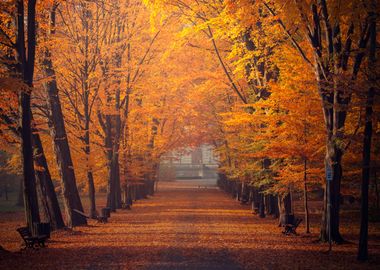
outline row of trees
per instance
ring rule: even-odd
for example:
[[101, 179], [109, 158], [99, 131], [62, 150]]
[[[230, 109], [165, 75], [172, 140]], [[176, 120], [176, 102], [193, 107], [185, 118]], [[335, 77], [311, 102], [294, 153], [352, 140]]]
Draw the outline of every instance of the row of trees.
[[[191, 46], [210, 51], [225, 76], [224, 81], [230, 86], [225, 99], [216, 110], [213, 121], [219, 129], [215, 134], [214, 142], [220, 154], [221, 170], [221, 181], [226, 188], [234, 191], [240, 196], [248, 186], [253, 187], [253, 202], [263, 206], [268, 196], [267, 206], [272, 205], [271, 200], [278, 197], [280, 214], [291, 214], [291, 190], [304, 192], [306, 229], [309, 233], [308, 204], [308, 192], [322, 185], [325, 191], [320, 239], [326, 242], [330, 234], [333, 241], [341, 244], [344, 240], [339, 231], [341, 193], [358, 194], [361, 179], [361, 227], [358, 260], [367, 260], [369, 191], [374, 205], [379, 209], [376, 173], [378, 159], [378, 98], [377, 25], [378, 7], [375, 1], [346, 1], [344, 5], [338, 1], [293, 1], [284, 3], [280, 1], [192, 1], [158, 0], [149, 2], [152, 8], [162, 17], [173, 15], [179, 16], [186, 26], [181, 33], [187, 39]], [[210, 42], [194, 44], [194, 37]], [[330, 218], [327, 217], [330, 203]]]
[[[206, 67], [195, 70], [193, 76], [181, 76], [187, 68], [183, 61], [192, 55], [186, 53], [182, 45], [172, 50], [172, 42], [180, 25], [176, 18], [166, 18], [159, 27], [152, 28], [149, 21], [150, 11], [141, 1], [40, 1], [16, 1], [10, 0], [1, 2], [0, 46], [1, 50], [1, 131], [2, 149], [11, 154], [7, 167], [15, 171], [22, 167], [24, 171], [23, 188], [27, 224], [31, 226], [42, 218], [48, 219], [54, 228], [69, 227], [86, 224], [86, 219], [75, 210], [84, 211], [80, 194], [84, 190], [88, 195], [89, 206], [88, 213], [94, 218], [97, 214], [96, 191], [107, 191], [107, 205], [112, 211], [130, 205], [131, 186], [143, 185], [151, 191], [159, 168], [160, 157], [170, 150], [200, 141], [203, 135], [196, 135], [197, 126], [196, 111], [189, 102], [194, 76], [205, 71]], [[61, 196], [63, 202], [64, 214], [60, 211], [59, 202]], [[199, 55], [192, 62], [202, 61]]]
[[[245, 0], [235, 1], [139, 0], [97, 1], [80, 0], [60, 1], [40, 1], [6, 0], [1, 3], [0, 45], [1, 49], [1, 139], [7, 143], [1, 145], [11, 156], [10, 163], [15, 167], [23, 165], [25, 204], [28, 225], [39, 220], [39, 204], [44, 206], [52, 223], [58, 228], [64, 225], [56, 194], [57, 189], [63, 196], [66, 224], [70, 226], [83, 224], [87, 221], [72, 209], [83, 210], [79, 190], [87, 191], [90, 203], [89, 214], [96, 215], [96, 190], [106, 189], [108, 206], [114, 211], [127, 201], [123, 193], [133, 182], [155, 180], [161, 155], [171, 150], [206, 142], [214, 145], [219, 153], [221, 178], [225, 186], [235, 190], [242, 199], [249, 189], [255, 207], [264, 216], [264, 205], [281, 218], [292, 213], [291, 191], [302, 191], [304, 195], [306, 222], [308, 231], [308, 193], [321, 185], [327, 190], [325, 171], [333, 178], [325, 195], [320, 238], [325, 242], [330, 233], [334, 242], [341, 242], [339, 213], [341, 193], [357, 193], [362, 179], [362, 218], [359, 259], [367, 259], [368, 191], [379, 208], [379, 196], [376, 179], [376, 165], [379, 149], [378, 115], [377, 10], [376, 1], [350, 1], [344, 5], [337, 1], [257, 1]], [[327, 218], [327, 202], [331, 203], [331, 219]], [[60, 179], [60, 183], [55, 185], [51, 179]], [[17, 153], [20, 146], [23, 151], [21, 156]]]

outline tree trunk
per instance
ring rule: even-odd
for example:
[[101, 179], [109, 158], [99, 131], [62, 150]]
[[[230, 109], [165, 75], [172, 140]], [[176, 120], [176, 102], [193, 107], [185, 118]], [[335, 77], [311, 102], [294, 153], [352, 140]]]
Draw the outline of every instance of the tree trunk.
[[240, 183], [241, 182], [235, 181], [235, 188], [236, 192], [235, 195], [235, 199], [238, 201], [240, 201], [241, 197], [241, 189], [242, 187]]
[[30, 103], [31, 105], [30, 97], [33, 84], [34, 65], [36, 38], [36, 26], [35, 13], [36, 1], [32, 0], [28, 1], [27, 16], [27, 51], [25, 45], [25, 40], [26, 42], [24, 27], [24, 2], [21, 0], [17, 0], [15, 4], [17, 12], [16, 21], [17, 32], [16, 33], [16, 50], [17, 70], [24, 82], [28, 87], [28, 89], [21, 89], [19, 96], [19, 105], [21, 120], [21, 141], [23, 172], [24, 179], [23, 184], [24, 203], [25, 209], [26, 222], [31, 232], [33, 227], [33, 223], [40, 221], [36, 186], [36, 182], [34, 170], [32, 142]]
[[369, 90], [367, 98], [366, 117], [366, 121], [364, 133], [363, 150], [363, 163], [362, 174], [361, 197], [361, 219], [360, 234], [358, 256], [358, 260], [362, 261], [366, 261], [368, 258], [368, 200], [369, 181], [370, 175], [371, 148], [372, 128], [372, 117], [373, 109], [372, 109], [375, 90], [372, 86]]
[[259, 213], [260, 203], [260, 195], [257, 189], [253, 187], [252, 188], [252, 212], [256, 214], [257, 213]]
[[292, 214], [292, 200], [290, 192], [285, 195], [279, 196], [278, 197], [279, 218], [279, 225], [281, 226], [286, 224], [288, 220], [289, 216], [293, 215]]
[[278, 197], [273, 195], [271, 195], [271, 201], [273, 212], [272, 214], [274, 218], [279, 218], [279, 214], [278, 201]]
[[159, 163], [155, 162], [157, 163], [154, 163], [153, 167], [153, 171], [152, 175], [150, 191], [149, 195], [154, 196], [155, 190], [155, 186], [157, 182], [158, 178], [159, 170]]
[[[109, 164], [109, 175], [107, 199], [107, 207], [110, 207], [112, 211], [114, 211], [121, 208], [121, 191], [120, 174], [119, 155], [121, 132], [120, 105], [120, 88], [118, 87], [115, 94], [115, 109], [118, 113], [113, 117], [109, 115], [106, 116], [106, 137], [107, 157]], [[117, 61], [116, 65], [121, 67], [121, 63]], [[120, 86], [120, 81], [115, 82]]]
[[[326, 125], [328, 131], [327, 140], [325, 164], [331, 167], [332, 175], [332, 180], [329, 185], [330, 185], [329, 198], [328, 198], [326, 193], [327, 189], [327, 180], [325, 184], [324, 209], [322, 219], [320, 235], [320, 240], [324, 242], [328, 241], [329, 237], [329, 227], [331, 230], [331, 241], [338, 243], [342, 243], [344, 240], [341, 235], [339, 230], [340, 220], [340, 191], [342, 175], [342, 159], [343, 153], [341, 147], [336, 142], [337, 138], [341, 138], [342, 134], [341, 131], [344, 125], [344, 117], [341, 116], [330, 107], [332, 106], [324, 105], [328, 107], [324, 109]], [[328, 224], [328, 208], [327, 201], [330, 199], [330, 224]], [[334, 104], [334, 101], [329, 99], [328, 104]], [[320, 90], [324, 92], [328, 90]]]
[[327, 242], [329, 239], [328, 226], [327, 222], [328, 214], [328, 205], [327, 201], [328, 193], [328, 185], [326, 181], [324, 188], [323, 206], [323, 210], [321, 224], [321, 229], [320, 233], [319, 240], [323, 242]]
[[41, 191], [45, 201], [46, 206], [48, 213], [49, 220], [53, 229], [59, 229], [64, 227], [64, 223], [56, 194], [47, 163], [42, 144], [40, 137], [36, 130], [34, 129], [33, 134], [34, 161], [37, 168], [40, 168], [36, 172], [36, 177], [41, 187]]
[[39, 215], [37, 196], [36, 187], [36, 181], [34, 172], [33, 155], [31, 133], [31, 127], [30, 104], [30, 93], [20, 93], [20, 109], [22, 117], [21, 126], [22, 126], [21, 135], [21, 143], [23, 163], [23, 170], [24, 180], [23, 184], [24, 190], [24, 203], [26, 214], [26, 218], [27, 224], [31, 227], [34, 222], [40, 222]]
[[266, 197], [267, 213], [268, 215], [272, 215], [276, 218], [278, 218], [278, 206], [277, 197], [276, 197], [272, 195], [267, 195]]
[[41, 179], [38, 177], [37, 168], [35, 168], [36, 174], [36, 189], [38, 205], [39, 205], [40, 222], [50, 222], [50, 215], [49, 210], [47, 205], [46, 194], [43, 189], [42, 184], [40, 181]]
[[105, 140], [106, 154], [107, 160], [108, 174], [107, 195], [107, 207], [111, 209], [111, 211], [115, 211], [116, 210], [115, 199], [115, 190], [114, 171], [115, 171], [113, 167], [114, 163], [112, 162], [113, 158], [113, 154], [112, 135], [111, 116], [106, 114], [105, 119], [106, 124], [105, 122], [106, 127], [105, 132]]
[[[53, 142], [54, 150], [61, 178], [61, 182], [63, 195], [67, 226], [71, 227], [84, 224], [87, 224], [86, 218], [72, 210], [75, 209], [83, 212], [83, 209], [76, 183], [76, 179], [67, 135], [57, 86], [55, 71], [52, 64], [50, 51], [47, 47], [45, 50], [45, 57], [43, 63], [43, 67], [45, 75], [52, 79], [45, 84], [45, 88], [47, 92], [47, 99], [51, 115], [49, 121], [51, 126], [50, 131]], [[51, 13], [51, 21], [54, 27], [55, 17], [55, 13], [54, 9]]]
[[82, 3], [82, 7], [84, 10], [84, 18], [80, 21], [82, 21], [82, 27], [85, 31], [84, 40], [84, 60], [82, 78], [82, 86], [83, 96], [82, 100], [83, 104], [84, 130], [84, 135], [82, 138], [85, 144], [84, 148], [84, 152], [86, 157], [86, 171], [88, 186], [88, 192], [90, 204], [89, 213], [90, 217], [95, 218], [97, 215], [96, 210], [95, 193], [94, 178], [93, 180], [92, 165], [90, 159], [91, 152], [90, 135], [90, 124], [91, 120], [90, 101], [90, 87], [89, 82], [90, 72], [88, 56], [89, 48], [89, 29], [88, 20], [90, 13], [86, 6]]
[[[324, 206], [324, 210], [322, 215], [322, 219], [320, 236], [320, 240], [324, 242], [329, 241], [329, 227], [331, 230], [331, 241], [339, 244], [340, 243], [344, 242], [339, 230], [340, 216], [340, 189], [342, 173], [341, 160], [341, 150], [334, 146], [333, 147], [338, 154], [339, 158], [337, 159], [334, 158], [332, 159], [327, 156], [326, 161], [327, 164], [331, 163], [327, 160], [337, 160], [333, 166], [332, 164], [332, 175], [333, 173], [332, 181], [330, 181], [330, 190], [331, 191], [327, 192], [328, 186], [327, 180], [325, 185]], [[330, 224], [328, 224], [328, 199], [330, 200]], [[330, 196], [328, 198], [328, 193]]]
[[113, 172], [114, 177], [115, 197], [115, 207], [116, 209], [120, 209], [121, 207], [121, 192], [120, 175], [119, 156], [119, 147], [115, 147], [113, 151], [112, 163], [112, 167], [114, 170], [114, 174]]
[[266, 214], [265, 216], [265, 197], [264, 199], [265, 195], [261, 192], [259, 194], [260, 198], [259, 211], [259, 217], [261, 218], [265, 218]]
[[[122, 129], [121, 116], [120, 100], [121, 90], [120, 91], [121, 84], [121, 80], [117, 77], [116, 83], [117, 87], [115, 91], [115, 104], [114, 104], [116, 112], [114, 124], [114, 128], [115, 132], [113, 135], [112, 144], [113, 153], [112, 154], [112, 164], [111, 169], [115, 170], [112, 174], [114, 178], [114, 196], [115, 196], [114, 200], [115, 208], [119, 209], [122, 207], [121, 198], [121, 192], [120, 173], [119, 156], [121, 133]], [[119, 53], [114, 61], [116, 61], [115, 65], [118, 69], [122, 67], [122, 60], [123, 54]], [[126, 113], [128, 113], [128, 104], [129, 100], [126, 96]], [[116, 39], [120, 41], [120, 37], [118, 35]], [[120, 26], [119, 26], [118, 30], [121, 31]]]
[[270, 215], [271, 211], [271, 207], [269, 199], [269, 195], [264, 195], [265, 211], [266, 215]]
[[368, 260], [368, 196], [370, 175], [371, 155], [371, 144], [373, 128], [372, 123], [373, 107], [375, 94], [376, 80], [376, 74], [373, 70], [376, 66], [376, 1], [372, 1], [371, 10], [369, 17], [371, 21], [370, 26], [370, 48], [368, 66], [370, 71], [369, 76], [370, 87], [367, 94], [365, 117], [365, 125], [362, 154], [363, 156], [362, 179], [361, 194], [361, 219], [360, 234], [357, 259], [360, 261], [364, 261]]
[[[83, 212], [83, 209], [76, 183], [76, 179], [66, 131], [58, 92], [56, 80], [52, 80], [45, 85], [48, 95], [48, 99], [51, 115], [50, 121], [51, 123], [51, 127], [50, 131], [53, 142], [54, 150], [61, 178], [61, 182], [65, 209], [67, 226], [71, 227], [84, 224], [87, 224], [86, 218], [73, 211], [73, 208]], [[45, 63], [45, 73], [50, 77], [55, 78], [55, 74], [51, 64], [50, 69]], [[45, 62], [51, 62], [50, 59]]]
[[304, 203], [305, 219], [306, 229], [306, 233], [310, 233], [309, 216], [308, 199], [307, 182], [307, 161], [305, 157], [304, 162]]
[[127, 186], [127, 204], [130, 208], [133, 204], [132, 191], [132, 187], [129, 183]]
[[[345, 84], [349, 84], [356, 79], [364, 56], [364, 50], [359, 50], [353, 60], [352, 67], [352, 74], [348, 74], [348, 68], [353, 40], [354, 23], [348, 28], [348, 32], [345, 43], [342, 42], [339, 19], [334, 18], [334, 14], [329, 14], [328, 1], [323, 0], [311, 4], [311, 14], [312, 20], [308, 21], [307, 18], [309, 14], [306, 14], [301, 1], [296, 1], [304, 26], [310, 30], [306, 37], [314, 52], [314, 61], [313, 66], [318, 84], [318, 89], [321, 99], [327, 136], [326, 145], [326, 165], [331, 166], [332, 170], [332, 180], [330, 184], [329, 197], [331, 204], [331, 216], [329, 224], [327, 224], [327, 196], [325, 196], [320, 238], [323, 242], [328, 239], [328, 234], [330, 234], [333, 241], [340, 243], [344, 241], [339, 232], [340, 192], [340, 188], [342, 176], [342, 157], [343, 153], [340, 145], [337, 145], [344, 140], [344, 127], [347, 114], [351, 100], [352, 94], [347, 92]], [[366, 26], [359, 31], [358, 42], [358, 46], [362, 49], [366, 48]], [[311, 64], [296, 41], [292, 38], [292, 42], [305, 60]], [[350, 80], [343, 82], [344, 78], [343, 74], [349, 75]], [[327, 228], [331, 229], [330, 233]]]
[[[115, 190], [115, 183], [114, 170], [110, 168], [112, 168], [112, 164], [109, 164], [108, 167], [108, 175], [107, 194], [107, 207], [111, 209], [112, 213], [116, 211], [116, 206], [115, 197], [116, 199]], [[111, 163], [110, 161], [109, 163]]]
[[376, 209], [379, 210], [380, 208], [380, 196], [378, 187], [377, 178], [377, 169], [375, 165], [374, 168], [374, 183], [375, 195], [376, 199], [375, 204]]
[[91, 219], [92, 218], [96, 218], [97, 215], [96, 206], [95, 188], [94, 183], [92, 171], [88, 170], [90, 171], [87, 171], [88, 189], [88, 193], [90, 205], [89, 211]]
[[88, 104], [85, 104], [85, 108], [84, 112], [85, 116], [85, 129], [84, 140], [85, 146], [84, 150], [86, 157], [86, 167], [87, 171], [86, 176], [87, 174], [88, 188], [88, 193], [90, 205], [89, 208], [89, 214], [91, 218], [95, 218], [97, 215], [96, 209], [95, 188], [92, 170], [92, 165], [90, 161], [90, 156], [91, 152], [90, 145], [90, 133], [89, 131], [90, 121], [88, 109]]

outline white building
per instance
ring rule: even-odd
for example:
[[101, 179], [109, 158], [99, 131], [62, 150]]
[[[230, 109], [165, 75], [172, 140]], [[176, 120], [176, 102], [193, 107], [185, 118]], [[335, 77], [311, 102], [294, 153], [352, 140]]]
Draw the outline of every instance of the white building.
[[211, 145], [204, 144], [194, 149], [190, 148], [180, 151], [169, 153], [163, 157], [160, 166], [160, 178], [216, 178], [216, 170], [218, 166], [218, 162], [217, 158], [214, 153], [213, 148]]

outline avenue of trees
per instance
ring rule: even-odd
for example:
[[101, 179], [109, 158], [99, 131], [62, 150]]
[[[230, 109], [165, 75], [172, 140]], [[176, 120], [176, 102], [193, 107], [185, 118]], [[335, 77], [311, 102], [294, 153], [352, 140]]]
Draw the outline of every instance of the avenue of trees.
[[[375, 0], [353, 0], [349, 1], [317, 0], [272, 1], [135, 0], [94, 1], [88, 0], [5, 0], [0, 2], [0, 128], [1, 150], [9, 154], [7, 169], [22, 172], [25, 213], [28, 226], [43, 219], [49, 220], [55, 229], [86, 224], [87, 220], [73, 209], [83, 211], [94, 217], [98, 214], [96, 191], [106, 191], [107, 205], [113, 211], [130, 205], [132, 193], [144, 189], [144, 196], [153, 192], [161, 157], [172, 150], [207, 143], [214, 145], [219, 157], [219, 186], [243, 201], [249, 201], [259, 216], [274, 215], [282, 224], [293, 213], [292, 192], [303, 193], [306, 233], [309, 233], [308, 196], [319, 190], [324, 190], [324, 204], [320, 232], [320, 241], [345, 242], [340, 232], [340, 205], [344, 195], [360, 198], [361, 208], [360, 238], [358, 260], [368, 260], [368, 216], [380, 209], [378, 174], [380, 152], [378, 62], [378, 6]], [[80, 195], [83, 191], [88, 196], [90, 208], [83, 209]], [[63, 209], [58, 205], [59, 198], [63, 199]]]

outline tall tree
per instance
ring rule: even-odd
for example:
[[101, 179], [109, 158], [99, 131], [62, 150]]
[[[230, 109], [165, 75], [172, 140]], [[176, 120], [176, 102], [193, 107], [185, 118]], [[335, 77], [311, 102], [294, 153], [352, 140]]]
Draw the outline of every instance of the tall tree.
[[330, 224], [327, 223], [327, 196], [325, 200], [324, 213], [320, 236], [321, 240], [327, 240], [328, 230], [331, 229], [332, 240], [336, 242], [344, 241], [339, 232], [340, 193], [342, 174], [342, 159], [344, 151], [345, 139], [344, 129], [353, 94], [355, 89], [355, 82], [361, 69], [364, 52], [368, 39], [368, 23], [365, 15], [361, 12], [367, 4], [354, 1], [343, 8], [342, 6], [328, 3], [324, 0], [307, 2], [297, 0], [284, 6], [289, 14], [295, 14], [299, 16], [302, 32], [302, 37], [308, 44], [312, 50], [313, 62], [309, 58], [309, 54], [300, 44], [305, 43], [299, 41], [286, 26], [286, 23], [292, 21], [291, 17], [276, 13], [277, 4], [283, 6], [280, 2], [273, 5], [264, 0], [257, 3], [264, 8], [287, 37], [297, 52], [314, 71], [323, 110], [326, 135], [326, 155], [325, 159], [326, 167], [331, 167], [332, 175], [331, 189], [329, 193], [331, 204], [331, 215]]
[[[2, 93], [2, 104], [0, 112], [0, 117], [2, 122], [5, 126], [2, 133], [6, 141], [8, 136], [11, 136], [14, 146], [19, 147], [19, 143], [21, 138], [21, 128], [17, 128], [17, 122], [20, 117], [15, 105], [17, 102], [17, 93], [11, 89], [16, 86], [23, 88], [23, 84], [18, 81], [20, 75], [17, 69], [18, 64], [15, 60], [15, 55], [8, 49], [15, 49], [15, 45], [6, 33], [12, 31], [12, 24], [1, 24], [1, 33], [6, 36], [1, 36], [10, 43], [6, 43], [8, 50], [6, 49], [2, 51], [1, 66], [5, 68], [4, 75], [9, 77], [5, 79], [11, 83], [8, 87], [5, 83]], [[55, 193], [49, 169], [47, 165], [44, 151], [36, 124], [32, 117], [31, 121], [33, 122], [32, 133], [33, 155], [35, 174], [39, 200], [47, 218], [50, 220], [53, 228], [62, 228], [64, 225], [56, 194]], [[4, 14], [12, 15], [12, 12], [7, 11], [7, 7], [5, 2], [4, 10]], [[9, 17], [5, 17], [4, 22], [11, 19]], [[23, 185], [21, 184], [21, 190]]]
[[377, 2], [372, 0], [370, 3], [370, 10], [368, 15], [369, 19], [369, 53], [368, 66], [369, 76], [368, 80], [369, 88], [366, 95], [365, 112], [365, 124], [363, 144], [362, 155], [363, 159], [362, 168], [361, 200], [361, 216], [360, 233], [358, 253], [358, 260], [365, 262], [368, 258], [368, 195], [371, 167], [371, 147], [373, 128], [373, 109], [375, 97], [377, 74], [376, 70], [377, 54], [376, 56], [377, 48], [377, 29], [376, 25], [377, 11]]
[[51, 225], [52, 229], [60, 229], [65, 226], [58, 200], [52, 180], [46, 158], [40, 136], [38, 128], [36, 128], [34, 123], [34, 126], [32, 130], [33, 134], [33, 148], [36, 178], [41, 190], [41, 199], [44, 203], [46, 208], [49, 221]]
[[26, 24], [27, 34], [25, 36], [25, 23], [24, 0], [16, 0], [16, 52], [17, 70], [21, 79], [25, 83], [26, 87], [20, 91], [20, 97], [21, 132], [21, 145], [23, 162], [24, 188], [24, 200], [26, 217], [26, 221], [32, 232], [33, 223], [40, 221], [36, 187], [36, 182], [34, 170], [33, 155], [31, 120], [31, 94], [33, 86], [33, 82], [36, 41], [36, 0], [29, 0], [27, 6]]
[[[50, 133], [53, 141], [54, 151], [61, 179], [67, 226], [70, 227], [84, 224], [88, 224], [85, 218], [73, 210], [83, 211], [82, 205], [77, 187], [75, 174], [68, 138], [66, 131], [64, 119], [62, 111], [55, 70], [53, 66], [52, 58], [49, 46], [45, 46], [43, 57], [42, 64], [44, 74], [50, 79], [44, 84], [47, 95], [47, 101], [49, 109], [49, 121]], [[57, 4], [55, 2], [51, 8], [50, 6], [51, 11], [49, 12], [48, 35], [47, 39], [52, 39], [55, 32], [56, 12]]]
[[94, 106], [96, 102], [102, 80], [99, 69], [103, 42], [103, 33], [108, 30], [106, 20], [101, 22], [101, 12], [102, 6], [88, 1], [66, 1], [59, 6], [59, 31], [64, 31], [65, 35], [57, 35], [57, 39], [65, 43], [65, 47], [56, 48], [55, 53], [63, 55], [59, 59], [55, 58], [60, 67], [54, 71], [59, 70], [60, 75], [61, 90], [60, 94], [68, 105], [64, 107], [69, 114], [65, 115], [71, 132], [79, 142], [73, 145], [84, 155], [79, 156], [84, 159], [79, 165], [84, 172], [87, 182], [88, 197], [90, 202], [89, 207], [89, 213], [91, 217], [96, 217], [96, 211], [95, 189], [94, 178], [94, 164], [91, 152], [93, 134], [91, 130], [93, 119]]

